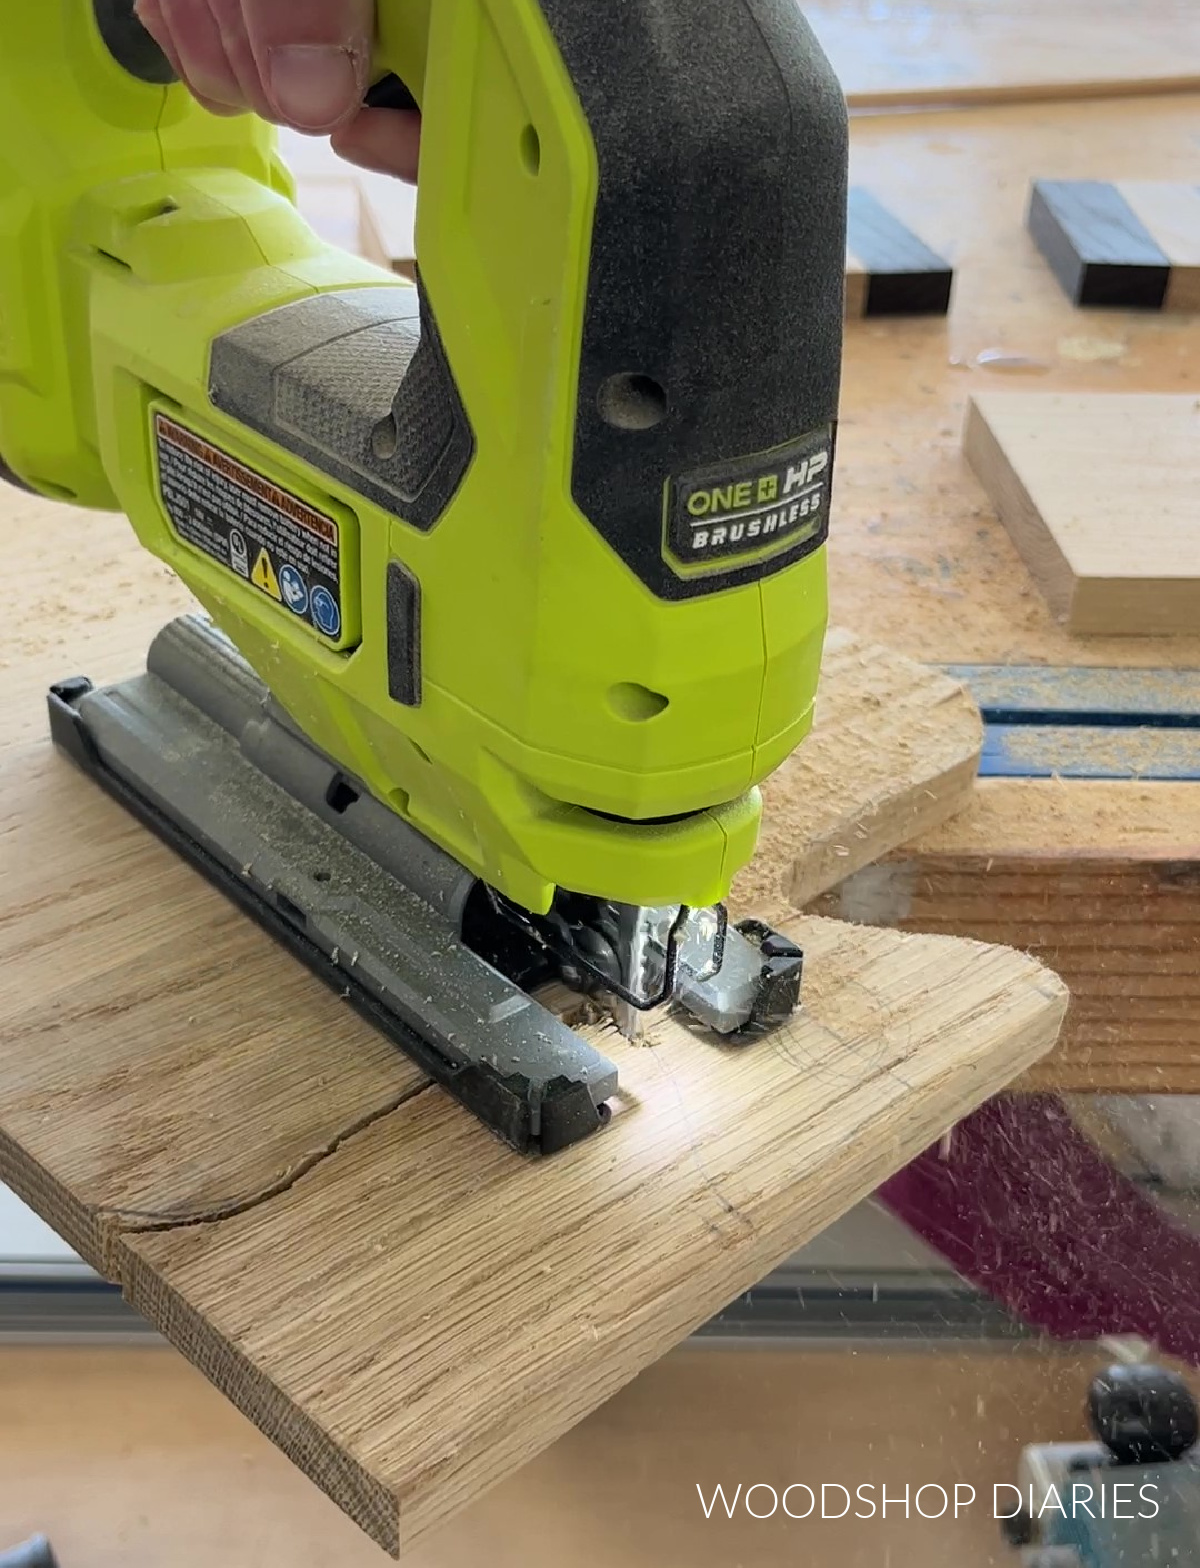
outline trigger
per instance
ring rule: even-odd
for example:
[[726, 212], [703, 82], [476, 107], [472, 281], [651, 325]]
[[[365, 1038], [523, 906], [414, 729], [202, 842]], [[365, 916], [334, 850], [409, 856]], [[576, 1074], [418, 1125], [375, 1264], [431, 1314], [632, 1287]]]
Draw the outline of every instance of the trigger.
[[419, 106], [407, 86], [393, 73], [389, 73], [371, 86], [364, 99], [364, 106], [371, 108], [379, 108], [401, 110], [417, 110]]

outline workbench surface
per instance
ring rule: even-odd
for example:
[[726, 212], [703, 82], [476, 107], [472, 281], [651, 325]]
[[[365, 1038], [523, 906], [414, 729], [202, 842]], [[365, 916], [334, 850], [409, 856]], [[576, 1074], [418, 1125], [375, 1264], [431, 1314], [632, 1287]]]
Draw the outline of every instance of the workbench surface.
[[1055, 0], [1051, 5], [1042, 0], [808, 0], [802, 7], [834, 64], [852, 105], [865, 107], [922, 102], [991, 102], [1168, 89], [1171, 85], [1200, 85], [1200, 17], [1190, 0]]
[[[410, 1568], [732, 1568], [832, 1568], [1017, 1568], [993, 1516], [992, 1485], [1013, 1481], [1024, 1443], [1085, 1438], [1082, 1391], [1105, 1362], [1102, 1351], [936, 1341], [931, 1344], [796, 1345], [687, 1346], [667, 1357], [531, 1465], [470, 1508], [405, 1561]], [[184, 1363], [159, 1347], [0, 1347], [0, 1548], [44, 1530], [67, 1568], [377, 1568], [384, 1558]], [[875, 1518], [754, 1520], [741, 1509], [706, 1520], [696, 1486], [709, 1501], [718, 1482], [732, 1498], [737, 1487], [842, 1484], [877, 1502]], [[918, 1486], [974, 1488], [977, 1502], [941, 1519], [919, 1517], [911, 1500]], [[902, 1500], [907, 1485], [911, 1504], [877, 1515], [882, 1492]], [[934, 1490], [922, 1498], [924, 1512], [935, 1515], [941, 1502]], [[770, 1494], [757, 1493], [751, 1508], [766, 1513]], [[788, 1505], [799, 1514], [808, 1502], [798, 1490]], [[843, 1506], [838, 1493], [830, 1493], [829, 1513]]]

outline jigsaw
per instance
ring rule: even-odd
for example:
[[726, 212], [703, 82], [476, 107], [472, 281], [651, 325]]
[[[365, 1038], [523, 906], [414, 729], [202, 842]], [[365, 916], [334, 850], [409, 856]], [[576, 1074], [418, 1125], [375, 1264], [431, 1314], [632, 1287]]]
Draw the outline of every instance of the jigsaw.
[[68, 754], [354, 1002], [515, 1148], [547, 1154], [598, 1129], [619, 1086], [615, 1065], [532, 996], [551, 979], [608, 998], [627, 1033], [646, 1010], [674, 1001], [717, 1037], [754, 1039], [798, 1005], [803, 954], [774, 930], [728, 919], [724, 901], [758, 839], [760, 785], [810, 729], [827, 616], [826, 559], [841, 361], [848, 159], [846, 109], [836, 78], [792, 0], [379, 0], [371, 103], [417, 105], [422, 113], [415, 286], [323, 243], [300, 217], [272, 129], [250, 117], [219, 119], [195, 104], [124, 0], [44, 0], [0, 15], [0, 454], [6, 478], [46, 497], [127, 515], [140, 541], [179, 575], [204, 610], [163, 629], [142, 673], [107, 689], [67, 678], [49, 692], [52, 735]]

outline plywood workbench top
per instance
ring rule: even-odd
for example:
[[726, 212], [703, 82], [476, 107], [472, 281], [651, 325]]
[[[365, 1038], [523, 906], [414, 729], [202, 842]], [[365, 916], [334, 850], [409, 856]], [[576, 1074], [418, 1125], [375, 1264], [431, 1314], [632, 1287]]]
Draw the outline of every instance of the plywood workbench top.
[[[1200, 669], [1200, 625], [1193, 636], [1073, 636], [1058, 623], [962, 453], [968, 398], [1032, 392], [1200, 393], [1200, 316], [1073, 309], [1024, 227], [1033, 178], [1200, 181], [1200, 95], [1142, 101], [1064, 104], [858, 119], [851, 123], [853, 178], [886, 201], [956, 266], [956, 293], [949, 320], [849, 324], [831, 570], [833, 611], [842, 624], [917, 656], [944, 663]], [[1036, 1076], [1041, 1086], [1140, 1093], [1196, 1092], [1200, 1082], [1196, 1027], [1200, 997], [1200, 782], [1105, 782], [1058, 778], [982, 780], [970, 813], [908, 847], [889, 874], [910, 875], [920, 895], [897, 922], [1027, 945], [1068, 978], [1075, 1001], [1059, 1050]], [[1136, 552], [1138, 530], [1130, 523], [1123, 543]]]

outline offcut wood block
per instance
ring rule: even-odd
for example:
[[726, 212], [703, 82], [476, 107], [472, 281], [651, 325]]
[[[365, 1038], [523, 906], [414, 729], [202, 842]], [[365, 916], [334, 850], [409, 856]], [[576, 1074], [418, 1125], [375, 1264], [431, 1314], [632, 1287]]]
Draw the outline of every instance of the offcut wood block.
[[846, 316], [945, 315], [949, 308], [953, 286], [953, 270], [950, 264], [923, 242], [867, 190], [853, 187], [849, 193], [847, 245]]
[[1104, 306], [1151, 310], [1194, 311], [1200, 308], [1200, 185], [1146, 181], [1123, 182], [1038, 180], [1034, 183], [1028, 217], [1028, 229], [1072, 303], [1081, 306]]
[[1200, 401], [1194, 395], [995, 394], [973, 398], [969, 407], [963, 450], [1053, 611], [1071, 633], [1098, 635], [1195, 634], [1200, 623]]

